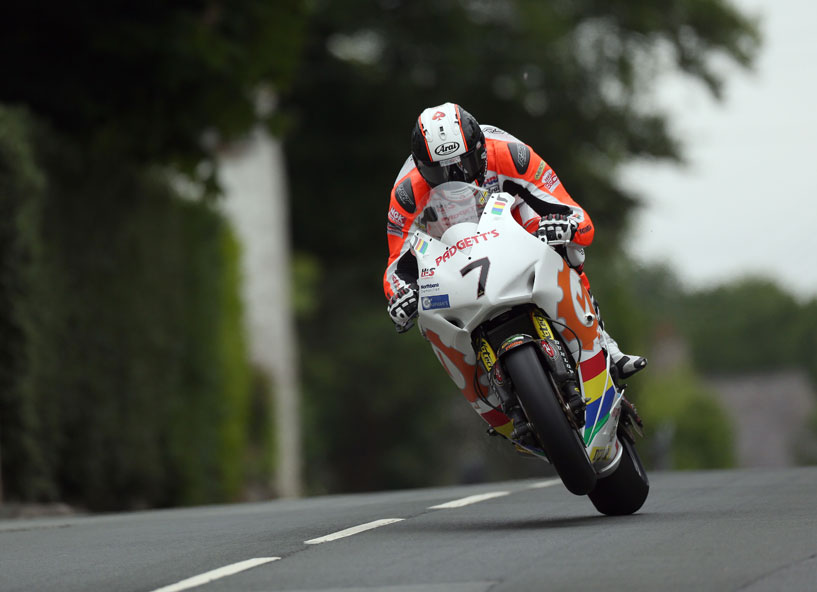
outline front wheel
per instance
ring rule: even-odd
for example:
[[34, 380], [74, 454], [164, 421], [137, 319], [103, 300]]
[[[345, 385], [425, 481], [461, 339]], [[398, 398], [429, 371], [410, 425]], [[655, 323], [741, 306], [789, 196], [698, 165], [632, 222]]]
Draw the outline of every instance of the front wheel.
[[610, 476], [599, 479], [594, 490], [590, 492], [588, 496], [598, 511], [607, 515], [627, 515], [632, 514], [639, 510], [645, 501], [649, 492], [649, 480], [633, 444], [625, 437], [620, 437], [620, 441], [624, 449], [619, 465]]
[[564, 484], [569, 491], [577, 495], [587, 495], [596, 485], [596, 473], [588, 458], [583, 441], [577, 432], [570, 424], [551, 380], [544, 370], [533, 345], [523, 345], [507, 352], [503, 359], [504, 367], [510, 378], [520, 403], [535, 433]]

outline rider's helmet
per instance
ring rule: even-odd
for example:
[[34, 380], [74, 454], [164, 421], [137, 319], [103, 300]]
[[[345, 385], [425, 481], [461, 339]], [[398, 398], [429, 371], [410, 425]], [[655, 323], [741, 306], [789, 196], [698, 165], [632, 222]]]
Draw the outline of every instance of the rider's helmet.
[[481, 185], [484, 181], [487, 165], [487, 153], [484, 134], [475, 118], [458, 105], [449, 102], [438, 106], [425, 109], [419, 116], [412, 133], [411, 144], [412, 157], [421, 175], [431, 187], [450, 181], [462, 181]]

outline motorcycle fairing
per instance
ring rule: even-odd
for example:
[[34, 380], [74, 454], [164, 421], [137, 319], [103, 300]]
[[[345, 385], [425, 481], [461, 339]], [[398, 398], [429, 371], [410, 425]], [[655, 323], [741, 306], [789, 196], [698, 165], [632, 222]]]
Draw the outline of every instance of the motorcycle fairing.
[[[478, 367], [470, 335], [482, 323], [520, 304], [533, 302], [555, 321], [555, 327], [565, 340], [578, 366], [584, 395], [587, 402], [586, 423], [583, 435], [589, 456], [600, 473], [615, 469], [621, 454], [615, 432], [617, 422], [609, 420], [619, 414], [620, 399], [609, 372], [609, 362], [602, 348], [602, 336], [587, 293], [578, 276], [553, 249], [525, 230], [512, 216], [509, 195], [499, 193], [491, 196], [476, 224], [469, 222], [452, 226], [437, 240], [421, 230], [416, 231], [412, 240], [412, 247], [420, 269], [433, 270], [431, 277], [421, 277], [418, 282], [420, 306], [418, 324], [421, 331], [432, 343], [441, 362], [458, 386], [463, 389], [476, 372], [485, 373]], [[470, 377], [452, 375], [450, 365], [439, 355], [443, 349], [455, 351], [468, 364]], [[471, 394], [466, 397], [489, 424], [486, 415], [490, 410]], [[483, 259], [490, 261], [490, 268], [483, 278], [473, 264]], [[448, 306], [424, 306], [424, 299], [433, 297]], [[503, 249], [494, 249], [495, 239], [500, 239]]]

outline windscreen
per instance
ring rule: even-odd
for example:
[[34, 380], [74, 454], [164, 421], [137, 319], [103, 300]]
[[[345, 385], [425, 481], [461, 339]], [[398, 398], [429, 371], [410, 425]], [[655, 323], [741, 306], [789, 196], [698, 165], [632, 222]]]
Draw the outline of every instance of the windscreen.
[[426, 228], [426, 232], [433, 238], [440, 239], [447, 229], [461, 223], [477, 223], [480, 215], [489, 196], [488, 191], [475, 185], [462, 182], [448, 182], [433, 188], [430, 193], [428, 202], [423, 212], [421, 219]]

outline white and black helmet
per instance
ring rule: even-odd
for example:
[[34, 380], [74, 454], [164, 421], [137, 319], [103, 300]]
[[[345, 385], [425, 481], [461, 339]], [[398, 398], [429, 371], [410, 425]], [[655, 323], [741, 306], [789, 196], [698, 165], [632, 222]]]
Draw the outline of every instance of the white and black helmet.
[[438, 106], [425, 109], [419, 116], [412, 133], [411, 144], [411, 153], [419, 172], [429, 185], [433, 187], [448, 181], [459, 181], [483, 183], [487, 166], [487, 154], [484, 135], [476, 119], [458, 105], [451, 103], [445, 103]]

